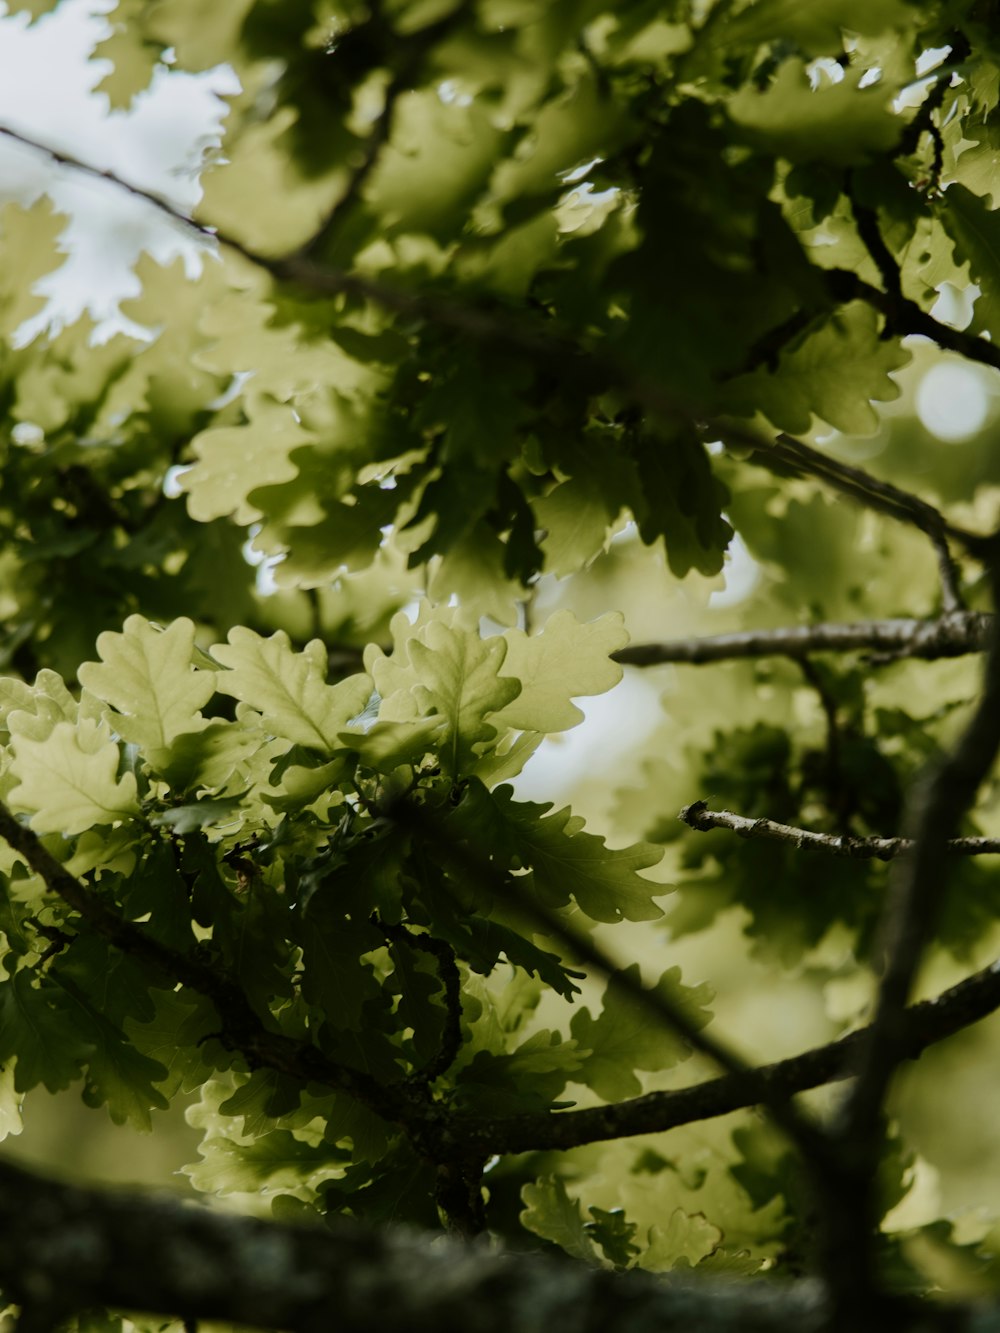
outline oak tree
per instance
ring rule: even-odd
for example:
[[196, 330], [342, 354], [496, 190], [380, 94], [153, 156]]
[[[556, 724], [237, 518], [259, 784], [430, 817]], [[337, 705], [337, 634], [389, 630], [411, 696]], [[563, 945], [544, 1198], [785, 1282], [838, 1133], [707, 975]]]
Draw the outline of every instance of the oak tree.
[[[0, 1159], [0, 1289], [20, 1327], [151, 1330], [205, 1319], [283, 1329], [527, 1329], [1000, 1327], [998, 1161], [988, 1110], [1000, 1003], [997, 754], [1000, 737], [1000, 650], [996, 646], [1000, 213], [994, 208], [1000, 31], [988, 0], [344, 0], [118, 0], [95, 54], [111, 108], [127, 108], [159, 70], [233, 69], [223, 143], [206, 157], [195, 215], [9, 125], [0, 131], [61, 166], [139, 196], [203, 244], [199, 274], [142, 256], [126, 332], [101, 341], [88, 318], [24, 336], [67, 222], [46, 199], [0, 212], [0, 659], [0, 1132], [17, 1133], [26, 1093], [76, 1089], [93, 1112], [139, 1134], [174, 1106], [202, 1133], [189, 1184], [219, 1207], [65, 1181]], [[560, 742], [596, 695], [624, 701], [584, 772], [559, 773]], [[52, 2], [9, 4], [39, 22]]]

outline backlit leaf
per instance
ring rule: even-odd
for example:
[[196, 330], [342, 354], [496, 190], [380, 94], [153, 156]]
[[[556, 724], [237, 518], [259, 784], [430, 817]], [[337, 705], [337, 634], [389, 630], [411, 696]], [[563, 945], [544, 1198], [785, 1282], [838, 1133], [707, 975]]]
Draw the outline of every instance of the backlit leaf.
[[312, 640], [302, 652], [293, 652], [286, 634], [280, 631], [266, 639], [248, 629], [237, 627], [230, 631], [228, 644], [216, 645], [212, 654], [227, 670], [216, 675], [216, 686], [221, 692], [234, 696], [261, 712], [264, 727], [287, 740], [328, 754], [341, 747], [338, 732], [365, 707], [372, 690], [371, 680], [364, 674], [353, 675], [334, 685], [327, 684], [327, 653], [320, 640]]
[[104, 725], [83, 720], [77, 727], [66, 721], [57, 723], [45, 740], [38, 741], [22, 734], [15, 737], [12, 770], [19, 781], [10, 798], [19, 809], [29, 811], [35, 832], [61, 832], [67, 835], [83, 833], [95, 824], [107, 824], [136, 816], [139, 810], [135, 777], [129, 771], [119, 776], [120, 750]]

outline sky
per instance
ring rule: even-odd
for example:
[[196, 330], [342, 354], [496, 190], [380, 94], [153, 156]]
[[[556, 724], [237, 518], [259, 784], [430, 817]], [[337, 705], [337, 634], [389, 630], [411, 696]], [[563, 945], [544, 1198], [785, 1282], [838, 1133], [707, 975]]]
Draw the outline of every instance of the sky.
[[[87, 60], [90, 50], [109, 30], [104, 14], [114, 7], [114, 0], [64, 0], [55, 11], [29, 26], [27, 15], [0, 17], [0, 127], [9, 128], [164, 196], [179, 209], [189, 211], [201, 196], [196, 174], [205, 150], [219, 142], [226, 105], [217, 94], [236, 91], [235, 75], [224, 66], [195, 76], [161, 67], [148, 91], [138, 96], [129, 112], [111, 112], [107, 98], [94, 90], [108, 69], [107, 62]], [[149, 206], [115, 187], [53, 163], [44, 155], [0, 138], [0, 202], [12, 199], [28, 204], [45, 192], [72, 218], [64, 240], [71, 252], [67, 264], [39, 286], [51, 303], [21, 335], [24, 339], [52, 317], [69, 322], [86, 308], [104, 324], [105, 336], [124, 325], [114, 314], [118, 301], [139, 290], [129, 268], [144, 246], [160, 260], [183, 254], [188, 264], [197, 264], [198, 244]]]

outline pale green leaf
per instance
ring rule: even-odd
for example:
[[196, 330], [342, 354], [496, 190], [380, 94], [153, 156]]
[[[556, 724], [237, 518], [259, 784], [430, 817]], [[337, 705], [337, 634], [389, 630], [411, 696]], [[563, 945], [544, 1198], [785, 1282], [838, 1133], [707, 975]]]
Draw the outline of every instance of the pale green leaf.
[[723, 1233], [701, 1213], [689, 1214], [677, 1207], [670, 1215], [663, 1227], [654, 1226], [649, 1229], [647, 1247], [636, 1260], [636, 1267], [655, 1273], [667, 1272], [673, 1269], [692, 1267], [713, 1253], [723, 1240]]
[[0, 1142], [12, 1135], [19, 1136], [23, 1128], [22, 1111], [23, 1097], [17, 1090], [15, 1082], [16, 1055], [4, 1063], [0, 1070]]
[[547, 733], [563, 731], [583, 721], [583, 712], [570, 701], [576, 697], [602, 694], [614, 687], [622, 678], [623, 670], [609, 655], [627, 645], [629, 637], [621, 613], [611, 613], [591, 623], [580, 623], [570, 610], [561, 610], [551, 616], [540, 633], [530, 636], [516, 629], [506, 631], [503, 636], [508, 645], [503, 675], [517, 678], [522, 686], [519, 695], [491, 720], [495, 726]]
[[609, 494], [599, 475], [584, 473], [573, 477], [558, 485], [533, 504], [538, 523], [546, 534], [542, 542], [546, 571], [560, 577], [570, 575], [583, 568], [606, 547], [609, 534], [621, 508], [617, 498]]
[[10, 201], [0, 208], [0, 332], [6, 341], [22, 324], [41, 310], [47, 298], [38, 292], [38, 282], [65, 263], [66, 252], [57, 244], [68, 221], [66, 216], [55, 212], [50, 200], [43, 196], [28, 209]]
[[208, 724], [199, 712], [214, 693], [216, 673], [192, 667], [195, 636], [195, 624], [184, 616], [162, 630], [138, 614], [127, 618], [121, 633], [107, 631], [98, 636], [97, 647], [102, 663], [84, 663], [79, 670], [80, 683], [118, 711], [111, 719], [116, 731], [126, 740], [148, 750], [167, 749], [180, 734], [203, 730]]
[[6, 726], [12, 733], [31, 737], [37, 740], [44, 740], [58, 722], [64, 721], [75, 724], [79, 715], [79, 704], [67, 688], [61, 676], [46, 668], [38, 673], [33, 688], [16, 681], [5, 681]]
[[136, 95], [149, 86], [160, 55], [159, 47], [145, 39], [141, 26], [134, 21], [129, 25], [118, 20], [111, 33], [94, 48], [93, 58], [109, 62], [111, 67], [94, 89], [107, 97], [112, 109], [128, 108]]
[[482, 639], [476, 630], [467, 630], [454, 623], [447, 612], [411, 626], [398, 616], [393, 622], [395, 649], [392, 658], [370, 652], [365, 659], [382, 700], [378, 722], [411, 722], [437, 716], [444, 720], [439, 746], [442, 765], [451, 775], [458, 775], [497, 737], [497, 728], [487, 719], [510, 703], [520, 693], [520, 682], [500, 674], [507, 652], [507, 642], [501, 637]]
[[328, 1144], [313, 1145], [296, 1138], [289, 1130], [277, 1129], [245, 1145], [220, 1135], [209, 1136], [199, 1147], [203, 1161], [181, 1168], [198, 1191], [226, 1194], [241, 1192], [258, 1192], [262, 1189], [299, 1188], [311, 1181], [316, 1182], [333, 1173], [344, 1155]]
[[230, 630], [228, 644], [215, 645], [211, 653], [227, 670], [216, 675], [216, 688], [250, 705], [261, 714], [263, 727], [275, 735], [327, 754], [344, 748], [338, 733], [364, 708], [372, 692], [372, 681], [362, 672], [330, 686], [326, 681], [327, 652], [321, 641], [313, 640], [299, 653], [292, 649], [287, 635], [281, 630], [267, 639], [241, 626]]
[[129, 772], [117, 777], [121, 753], [106, 726], [84, 720], [77, 726], [65, 721], [57, 723], [47, 738], [40, 741], [23, 734], [15, 738], [12, 770], [20, 782], [9, 797], [16, 808], [30, 812], [32, 826], [37, 833], [58, 832], [68, 836], [83, 832], [96, 824], [107, 824], [139, 815], [135, 776]]
[[248, 493], [258, 488], [294, 480], [299, 470], [291, 460], [291, 452], [313, 441], [315, 437], [298, 423], [290, 407], [265, 398], [254, 398], [248, 406], [249, 419], [245, 425], [212, 427], [195, 436], [191, 446], [198, 461], [181, 475], [180, 482], [188, 496], [188, 506], [192, 517], [203, 522], [230, 515], [238, 522], [245, 524], [260, 518], [262, 510], [248, 500]]

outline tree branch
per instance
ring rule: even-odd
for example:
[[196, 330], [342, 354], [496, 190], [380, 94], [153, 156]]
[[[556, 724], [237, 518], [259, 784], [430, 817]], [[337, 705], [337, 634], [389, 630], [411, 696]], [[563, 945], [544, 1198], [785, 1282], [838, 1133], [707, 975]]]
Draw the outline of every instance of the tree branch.
[[[678, 818], [692, 829], [703, 832], [718, 828], [727, 829], [744, 838], [756, 838], [787, 843], [799, 850], [815, 851], [855, 859], [874, 859], [889, 861], [914, 848], [914, 840], [900, 837], [890, 838], [827, 834], [787, 825], [764, 818], [752, 819], [727, 810], [710, 811], [704, 801], [697, 801], [681, 809]], [[1000, 854], [1000, 838], [980, 837], [949, 838], [946, 845], [948, 853], [960, 855], [983, 855]]]
[[[47, 157], [50, 161], [111, 185], [152, 206], [161, 215], [213, 247], [222, 246], [278, 281], [296, 285], [319, 297], [347, 296], [371, 301], [382, 308], [412, 320], [425, 319], [481, 341], [505, 345], [531, 357], [581, 373], [590, 360], [592, 373], [600, 372], [605, 381], [613, 370], [595, 359], [565, 334], [551, 326], [518, 318], [504, 310], [405, 290], [361, 274], [318, 263], [301, 250], [287, 255], [266, 255], [226, 232], [188, 216], [162, 196], [13, 129], [0, 124], [0, 135]], [[654, 385], [644, 385], [640, 397], [672, 417], [678, 411]], [[620, 371], [613, 377], [622, 380]]]
[[[686, 1012], [659, 988], [647, 985], [619, 965], [589, 936], [529, 896], [524, 878], [503, 872], [469, 846], [456, 840], [442, 821], [431, 812], [404, 798], [397, 801], [385, 814], [402, 826], [433, 838], [439, 856], [442, 850], [464, 874], [490, 883], [497, 895], [515, 904], [534, 929], [565, 944], [577, 959], [595, 970], [597, 974], [620, 986], [623, 992], [639, 1004], [651, 1020], [681, 1036], [693, 1050], [708, 1058], [737, 1082], [753, 1078], [754, 1071], [726, 1042], [705, 1032]], [[774, 1096], [767, 1082], [754, 1086], [761, 1093], [760, 1103], [799, 1150], [807, 1167], [821, 1179], [836, 1169], [828, 1137], [781, 1092]], [[438, 1130], [443, 1144], [450, 1135], [456, 1135], [456, 1143], [476, 1141], [475, 1125], [462, 1117], [454, 1116]], [[509, 1151], [486, 1143], [485, 1152]]]
[[[470, 1333], [687, 1333], [825, 1333], [832, 1312], [821, 1284], [813, 1280], [784, 1281], [720, 1279], [610, 1271], [557, 1256], [505, 1252], [400, 1228], [372, 1228], [331, 1216], [324, 1226], [298, 1228], [132, 1191], [115, 1191], [59, 1184], [7, 1162], [0, 1162], [0, 1284], [21, 1307], [26, 1324], [46, 1325], [94, 1307], [183, 1319], [188, 1325], [203, 1320], [297, 1333], [369, 1333], [376, 1322], [381, 1333]], [[1000, 1306], [909, 1302], [900, 1297], [888, 1306], [894, 1333], [1000, 1333]]]
[[444, 997], [444, 1012], [439, 1051], [423, 1066], [416, 1070], [412, 1078], [427, 1086], [447, 1071], [458, 1056], [461, 1043], [461, 979], [454, 951], [448, 943], [429, 934], [416, 931], [404, 924], [394, 924], [384, 921], [376, 911], [372, 919], [390, 943], [430, 955], [435, 959]]
[[[912, 830], [911, 854], [902, 860], [887, 910], [884, 928], [887, 962], [859, 1077], [845, 1113], [845, 1134], [857, 1135], [872, 1128], [885, 1095], [895, 1062], [894, 1054], [905, 1006], [926, 942], [937, 919], [947, 871], [949, 844], [961, 819], [972, 804], [1000, 749], [1000, 638], [994, 632], [984, 668], [983, 689], [976, 708], [955, 749], [948, 753], [914, 795], [907, 821]], [[995, 606], [1000, 603], [1000, 561], [989, 566]]]
[[900, 335], [922, 335], [943, 349], [953, 351], [967, 359], [1000, 370], [1000, 346], [975, 335], [946, 325], [925, 311], [914, 301], [904, 296], [899, 297], [883, 291], [861, 279], [852, 270], [830, 269], [824, 273], [828, 288], [835, 300], [845, 304], [852, 300], [862, 300], [883, 315], [894, 332]]
[[937, 508], [912, 493], [874, 476], [863, 469], [846, 463], [785, 433], [763, 440], [747, 432], [739, 442], [748, 445], [756, 451], [754, 460], [770, 467], [776, 463], [798, 473], [814, 476], [864, 504], [897, 520], [914, 526], [935, 541], [951, 538], [964, 545], [970, 554], [982, 559], [989, 546], [989, 538], [963, 529], [949, 522]]
[[818, 652], [847, 652], [865, 650], [888, 655], [891, 659], [904, 658], [936, 659], [983, 651], [987, 644], [993, 614], [955, 610], [930, 620], [904, 618], [850, 623], [822, 622], [818, 624], [736, 632], [730, 634], [627, 646], [611, 656], [620, 664], [644, 667], [668, 663], [701, 664], [733, 659], [778, 656], [801, 659]]
[[[857, 1078], [835, 1126], [842, 1150], [843, 1180], [838, 1205], [827, 1208], [827, 1276], [846, 1266], [856, 1277], [855, 1288], [836, 1293], [844, 1300], [843, 1316], [874, 1289], [873, 1236], [876, 1224], [876, 1175], [881, 1146], [883, 1105], [895, 1070], [905, 1054], [906, 1005], [922, 958], [940, 915], [948, 868], [949, 842], [993, 765], [1000, 747], [1000, 637], [993, 635], [985, 665], [983, 687], [975, 711], [955, 747], [913, 792], [906, 819], [914, 844], [890, 878], [890, 891], [881, 930], [886, 961], [877, 996], [873, 1021], [858, 1053]], [[992, 538], [993, 554], [987, 565], [995, 607], [1000, 604], [1000, 532]]]
[[825, 1312], [822, 1292], [816, 1283], [674, 1281], [639, 1272], [622, 1275], [556, 1257], [507, 1253], [399, 1228], [372, 1228], [329, 1217], [326, 1226], [297, 1228], [138, 1193], [62, 1185], [5, 1162], [0, 1163], [0, 1280], [7, 1294], [35, 1314], [56, 1318], [96, 1307], [302, 1333], [368, 1333], [376, 1323], [381, 1333], [470, 1333], [640, 1333], [641, 1329], [673, 1333], [696, 1326], [706, 1333], [820, 1333]]
[[[680, 1126], [791, 1097], [809, 1089], [851, 1078], [857, 1054], [869, 1035], [868, 1027], [795, 1056], [679, 1089], [654, 1092], [605, 1106], [507, 1117], [456, 1116], [448, 1129], [471, 1148], [481, 1147], [484, 1152], [513, 1153], [564, 1149], [651, 1133], [663, 1133]], [[915, 1059], [932, 1046], [996, 1012], [1000, 1005], [1000, 964], [1000, 959], [933, 998], [917, 1003], [905, 1011], [902, 1043], [903, 1059]]]

